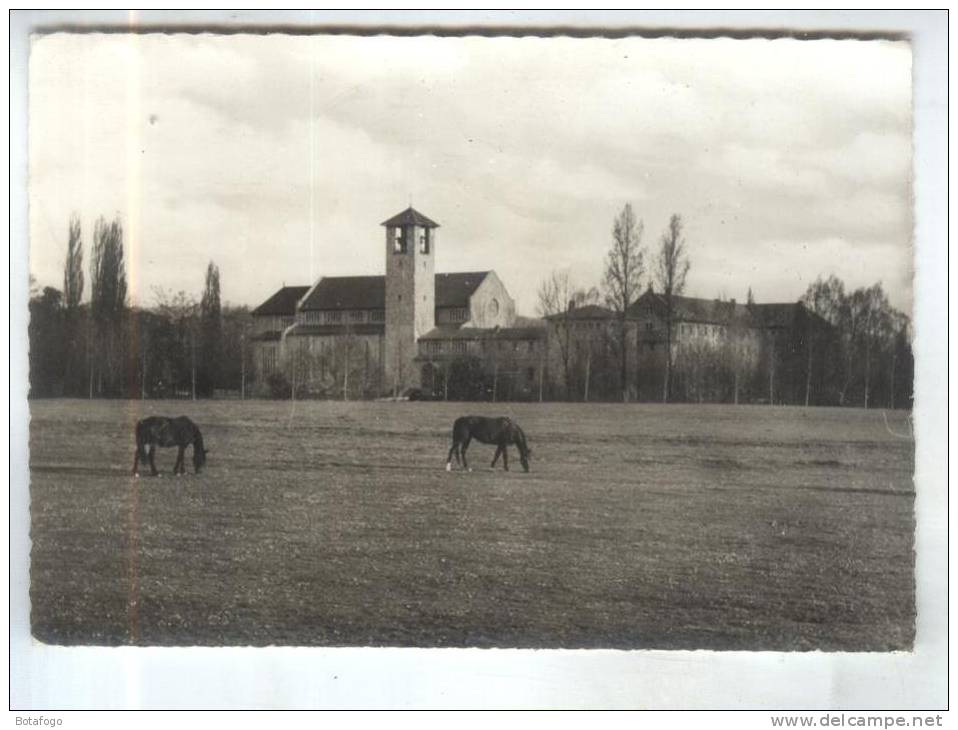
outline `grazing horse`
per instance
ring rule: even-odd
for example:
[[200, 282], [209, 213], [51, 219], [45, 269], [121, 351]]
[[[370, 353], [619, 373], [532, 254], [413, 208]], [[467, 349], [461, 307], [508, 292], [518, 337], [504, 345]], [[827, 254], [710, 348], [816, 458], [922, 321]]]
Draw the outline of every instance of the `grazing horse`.
[[188, 418], [184, 416], [174, 418], [151, 416], [138, 422], [135, 429], [136, 441], [136, 448], [133, 471], [133, 476], [139, 476], [138, 466], [141, 461], [149, 464], [153, 477], [158, 474], [154, 460], [156, 447], [178, 447], [178, 454], [173, 474], [185, 473], [184, 454], [186, 446], [193, 445], [193, 463], [195, 473], [199, 473], [206, 461], [208, 451], [204, 447], [203, 438], [197, 426]]
[[503, 459], [504, 470], [508, 471], [507, 445], [514, 444], [518, 449], [524, 471], [529, 472], [529, 461], [532, 451], [528, 448], [524, 432], [521, 428], [507, 417], [494, 418], [475, 416], [466, 416], [456, 419], [453, 428], [453, 444], [447, 459], [446, 471], [451, 471], [453, 455], [465, 469], [469, 469], [466, 458], [466, 451], [472, 438], [474, 438], [481, 443], [498, 445], [490, 468], [494, 468], [501, 453]]

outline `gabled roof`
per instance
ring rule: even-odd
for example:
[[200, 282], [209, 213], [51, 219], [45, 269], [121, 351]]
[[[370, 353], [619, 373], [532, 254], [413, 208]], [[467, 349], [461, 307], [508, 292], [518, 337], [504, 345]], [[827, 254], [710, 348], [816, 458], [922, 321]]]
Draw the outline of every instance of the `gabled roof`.
[[345, 277], [323, 277], [317, 284], [302, 305], [302, 310], [385, 309], [385, 280], [383, 276], [347, 276]]
[[577, 320], [612, 319], [617, 315], [610, 309], [597, 305], [590, 304], [578, 307], [551, 315], [547, 316], [546, 319], [553, 320]]
[[797, 308], [801, 305], [790, 303], [773, 303], [769, 304], [753, 304], [752, 307], [753, 314], [757, 324], [766, 327], [790, 327], [793, 323], [797, 312]]
[[800, 317], [807, 317], [814, 326], [832, 329], [833, 325], [820, 315], [806, 307], [802, 302], [790, 303], [754, 304], [751, 306], [753, 318], [762, 326], [768, 328], [776, 327], [783, 328], [792, 327]]
[[435, 299], [437, 307], [464, 307], [468, 306], [469, 299], [490, 272], [467, 272], [440, 274], [435, 275]]
[[[704, 299], [672, 295], [673, 320], [679, 322], [718, 324], [727, 325], [734, 322], [744, 326], [755, 326], [754, 318], [748, 306], [730, 301]], [[650, 307], [658, 314], [663, 314], [666, 307], [666, 301], [664, 296], [648, 290], [627, 309], [629, 316], [637, 316], [646, 307]]]
[[[385, 309], [385, 278], [381, 276], [351, 276], [347, 277], [323, 277], [303, 302], [302, 310], [311, 310]], [[435, 275], [435, 307], [468, 307], [469, 299], [490, 272], [461, 272]]]
[[310, 287], [306, 286], [288, 286], [280, 289], [264, 302], [251, 312], [253, 316], [291, 316], [295, 314], [297, 302], [306, 294]]
[[[831, 327], [830, 323], [819, 315], [811, 311], [800, 302], [792, 303], [740, 304], [735, 302], [694, 298], [675, 295], [673, 299], [673, 316], [675, 321], [682, 322], [729, 325], [734, 322], [742, 326], [756, 328], [788, 328], [796, 326], [798, 317], [806, 317], [817, 327]], [[630, 306], [628, 311], [631, 316], [638, 316], [645, 307], [651, 307], [659, 316], [663, 316], [665, 309], [665, 299], [663, 295], [648, 290]]]
[[404, 211], [383, 222], [381, 225], [389, 227], [414, 225], [426, 228], [436, 228], [440, 225], [433, 221], [426, 216], [414, 210], [411, 206]]

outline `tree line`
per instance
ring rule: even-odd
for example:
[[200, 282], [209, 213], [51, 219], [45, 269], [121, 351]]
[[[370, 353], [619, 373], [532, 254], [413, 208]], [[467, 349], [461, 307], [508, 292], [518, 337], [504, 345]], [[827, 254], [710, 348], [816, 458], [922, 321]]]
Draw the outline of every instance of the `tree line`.
[[31, 276], [29, 339], [30, 397], [68, 396], [93, 398], [208, 397], [221, 390], [243, 393], [251, 359], [248, 337], [252, 321], [247, 307], [224, 307], [220, 300], [220, 273], [213, 261], [207, 265], [204, 288], [198, 298], [188, 293], [153, 289], [153, 306], [133, 306], [129, 300], [122, 224], [118, 218], [108, 222], [102, 216], [95, 222], [88, 274], [90, 286], [89, 297], [85, 302], [84, 245], [79, 217], [75, 215], [69, 220], [62, 290], [49, 286], [39, 290]]
[[[613, 221], [610, 246], [599, 286], [579, 286], [566, 271], [553, 271], [538, 287], [538, 314], [550, 318], [559, 372], [549, 394], [570, 400], [610, 399], [640, 397], [644, 400], [823, 405], [902, 408], [911, 406], [914, 367], [909, 317], [891, 306], [880, 282], [848, 292], [837, 276], [819, 277], [799, 299], [806, 310], [796, 309], [793, 319], [775, 326], [764, 320], [765, 312], [748, 289], [746, 308], [758, 329], [749, 327], [732, 302], [715, 300], [715, 312], [725, 308], [726, 315], [716, 337], [682, 337], [677, 330], [676, 297], [683, 295], [691, 265], [682, 216], [673, 214], [651, 253], [643, 246], [644, 225], [627, 203]], [[630, 385], [628, 353], [638, 351], [637, 333], [629, 325], [628, 311], [645, 284], [660, 296], [665, 344], [654, 367], [637, 367], [636, 381]], [[614, 314], [609, 324], [596, 329], [584, 328], [572, 317], [554, 317], [600, 301]], [[805, 311], [821, 317], [829, 326], [823, 326]]]
[[[454, 363], [438, 385], [445, 397], [457, 399], [644, 400], [771, 403], [901, 408], [911, 406], [914, 369], [909, 318], [891, 306], [880, 283], [849, 291], [837, 276], [819, 277], [799, 300], [807, 310], [831, 325], [823, 328], [799, 320], [775, 331], [767, 327], [750, 329], [732, 315], [717, 339], [686, 338], [677, 333], [675, 298], [683, 294], [691, 264], [681, 215], [673, 214], [650, 255], [643, 244], [644, 225], [628, 203], [614, 219], [602, 278], [598, 286], [580, 287], [567, 272], [553, 271], [538, 287], [538, 314], [545, 317], [602, 302], [614, 316], [599, 328], [582, 330], [572, 318], [552, 318], [550, 338], [555, 355], [549, 359], [550, 377], [542, 378], [542, 362], [532, 375], [491, 349], [492, 362]], [[84, 271], [84, 245], [79, 217], [69, 220], [62, 291], [53, 287], [37, 288], [31, 278], [29, 338], [30, 396], [35, 397], [207, 397], [223, 391], [245, 396], [252, 371], [251, 316], [247, 308], [223, 306], [220, 300], [220, 273], [213, 261], [207, 264], [204, 288], [198, 295], [154, 289], [152, 306], [133, 306], [129, 300], [121, 220], [96, 220], [88, 270]], [[288, 381], [266, 384], [274, 397], [292, 397], [318, 377], [326, 384], [325, 397], [372, 397], [383, 386], [366, 344], [348, 337], [319, 359], [295, 347], [287, 363]], [[663, 303], [665, 344], [658, 370], [630, 373], [629, 356], [639, 348], [627, 313], [645, 284], [655, 289]], [[757, 308], [749, 288], [746, 307]], [[87, 279], [90, 285], [89, 299], [83, 300]]]

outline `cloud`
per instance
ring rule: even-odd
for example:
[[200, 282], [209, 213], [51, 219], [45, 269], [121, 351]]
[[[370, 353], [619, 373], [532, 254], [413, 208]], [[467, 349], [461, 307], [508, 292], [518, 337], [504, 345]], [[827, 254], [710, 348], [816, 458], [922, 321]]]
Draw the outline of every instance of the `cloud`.
[[857, 41], [481, 38], [56, 34], [33, 43], [30, 90], [31, 269], [43, 283], [60, 281], [68, 214], [79, 210], [87, 232], [96, 216], [120, 214], [137, 248], [143, 286], [199, 287], [208, 258], [220, 264], [225, 299], [255, 305], [283, 283], [305, 283], [323, 274], [372, 273], [382, 270], [382, 220], [410, 203], [443, 224], [437, 263], [443, 270], [496, 268], [525, 313], [535, 309], [535, 283], [553, 267], [574, 267], [586, 283], [598, 283], [613, 216], [629, 201], [646, 223], [646, 243], [654, 245], [672, 213], [682, 213], [695, 257], [688, 291], [712, 296], [711, 289], [784, 291], [783, 260], [797, 276], [809, 275], [811, 267], [784, 257], [811, 245], [827, 260], [829, 247], [802, 242], [841, 241], [836, 272], [851, 280], [863, 271], [879, 273], [900, 302], [910, 298], [910, 277], [889, 271], [910, 272], [910, 50], [907, 44]]

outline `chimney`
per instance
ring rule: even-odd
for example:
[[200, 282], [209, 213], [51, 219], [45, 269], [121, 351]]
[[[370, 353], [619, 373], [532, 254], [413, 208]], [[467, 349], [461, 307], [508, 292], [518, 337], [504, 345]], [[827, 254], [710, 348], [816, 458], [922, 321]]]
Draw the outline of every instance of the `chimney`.
[[570, 312], [575, 309], [576, 305], [574, 299], [570, 299], [568, 303], [568, 311]]

